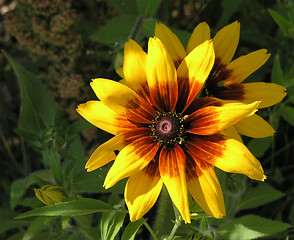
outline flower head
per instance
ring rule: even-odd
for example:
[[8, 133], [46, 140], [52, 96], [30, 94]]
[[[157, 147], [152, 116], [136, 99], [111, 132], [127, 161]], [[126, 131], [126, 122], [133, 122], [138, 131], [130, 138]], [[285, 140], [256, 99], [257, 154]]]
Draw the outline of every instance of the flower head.
[[[245, 79], [264, 64], [270, 56], [265, 49], [261, 49], [240, 57], [232, 61], [239, 42], [240, 28], [240, 23], [237, 21], [219, 30], [213, 39], [215, 54], [215, 63], [204, 87], [203, 96], [211, 96], [226, 100], [241, 101], [245, 103], [251, 103], [255, 101], [260, 101], [259, 108], [263, 108], [271, 106], [281, 101], [286, 96], [285, 87], [272, 83], [259, 82], [251, 83], [242, 83]], [[183, 60], [193, 49], [206, 40], [210, 39], [210, 29], [207, 23], [202, 22], [194, 30], [188, 43], [186, 51], [175, 34], [163, 24], [156, 24], [155, 34], [163, 43], [171, 54], [173, 60], [176, 65], [180, 64]], [[264, 120], [256, 114], [243, 119], [234, 125], [238, 132], [244, 135], [257, 138], [267, 137], [274, 134], [273, 128]]]
[[[228, 172], [241, 173], [253, 179], [264, 180], [265, 176], [261, 165], [243, 144], [222, 134], [222, 130], [255, 113], [259, 105], [258, 101], [248, 104], [237, 102], [229, 102], [210, 97], [200, 98], [198, 96], [214, 64], [215, 57], [213, 44], [211, 40], [206, 41], [196, 47], [176, 65], [172, 53], [168, 52], [159, 38], [155, 37], [148, 40], [148, 53], [144, 52], [140, 46], [132, 40], [126, 43], [124, 55], [123, 73], [126, 84], [121, 83], [106, 79], [94, 79], [91, 86], [100, 101], [89, 101], [78, 106], [77, 110], [83, 117], [96, 126], [116, 136], [97, 148], [87, 162], [86, 167], [88, 171], [92, 171], [110, 162], [115, 160], [106, 177], [104, 184], [105, 188], [110, 188], [120, 180], [129, 176], [125, 191], [125, 198], [131, 221], [135, 221], [143, 216], [155, 204], [164, 183], [174, 204], [178, 209], [185, 221], [189, 223], [191, 219], [188, 201], [188, 190], [205, 212], [217, 218], [222, 218], [225, 214], [225, 209], [222, 191], [214, 170], [214, 166]], [[119, 150], [118, 156], [113, 152]]]
[[62, 202], [66, 201], [67, 198], [64, 192], [64, 191], [63, 187], [59, 186], [49, 185], [45, 185], [38, 189], [34, 189], [36, 197], [42, 202], [46, 205], [53, 205], [53, 204]]

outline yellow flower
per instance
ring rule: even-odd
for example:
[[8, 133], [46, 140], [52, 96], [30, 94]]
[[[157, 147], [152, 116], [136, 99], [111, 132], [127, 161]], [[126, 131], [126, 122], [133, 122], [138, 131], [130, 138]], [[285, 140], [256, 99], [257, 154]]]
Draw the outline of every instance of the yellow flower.
[[36, 197], [46, 205], [54, 205], [52, 204], [63, 202], [67, 200], [67, 198], [64, 192], [64, 191], [63, 187], [59, 186], [49, 185], [45, 185], [38, 189], [34, 189]]
[[[203, 92], [207, 96], [211, 96], [227, 100], [234, 100], [241, 101], [245, 103], [251, 103], [255, 101], [260, 101], [259, 109], [271, 106], [281, 101], [286, 96], [285, 87], [272, 83], [259, 82], [251, 83], [242, 83], [245, 79], [264, 64], [270, 56], [265, 49], [261, 49], [240, 57], [231, 61], [238, 45], [240, 32], [240, 23], [237, 21], [219, 30], [213, 39], [215, 54], [215, 62], [212, 70], [206, 82]], [[186, 51], [177, 37], [169, 28], [162, 24], [157, 24], [155, 30], [155, 35], [162, 41], [177, 67], [182, 62], [186, 55], [190, 53], [193, 49], [206, 40], [210, 39], [210, 27], [204, 22], [195, 27], [187, 46]], [[276, 132], [266, 121], [256, 114], [243, 119], [234, 125], [238, 132], [244, 135], [256, 138], [261, 138], [271, 136]]]
[[[250, 104], [232, 103], [209, 97], [201, 98], [196, 98], [207, 78], [213, 66], [215, 57], [212, 40], [206, 41], [195, 48], [181, 62], [177, 69], [168, 51], [157, 37], [149, 39], [147, 55], [137, 43], [131, 40], [125, 44], [123, 71], [125, 84], [106, 79], [94, 79], [91, 86], [100, 101], [90, 101], [79, 105], [77, 109], [78, 113], [91, 123], [116, 136], [98, 147], [87, 162], [86, 167], [88, 171], [92, 171], [110, 162], [115, 160], [106, 177], [104, 184], [105, 188], [110, 188], [123, 178], [129, 177], [125, 190], [125, 199], [129, 212], [131, 221], [136, 221], [149, 211], [156, 201], [164, 183], [174, 204], [178, 209], [186, 223], [191, 223], [187, 192], [188, 190], [205, 212], [217, 218], [222, 218], [225, 214], [225, 209], [223, 197], [220, 185], [214, 171], [214, 166], [228, 172], [245, 174], [250, 178], [263, 181], [265, 177], [263, 170], [259, 162], [242, 143], [221, 134], [222, 130], [231, 126], [245, 117], [250, 116], [256, 112], [259, 102], [254, 102]], [[114, 154], [115, 149], [120, 151], [118, 155]]]

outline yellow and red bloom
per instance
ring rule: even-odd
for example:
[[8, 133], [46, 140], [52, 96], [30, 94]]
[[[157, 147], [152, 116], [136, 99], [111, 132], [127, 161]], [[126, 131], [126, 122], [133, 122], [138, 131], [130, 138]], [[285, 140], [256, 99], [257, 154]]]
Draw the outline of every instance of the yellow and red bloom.
[[[236, 21], [217, 32], [213, 39], [215, 54], [215, 62], [211, 72], [207, 80], [203, 92], [205, 96], [212, 96], [221, 99], [239, 101], [246, 103], [251, 103], [255, 101], [260, 101], [259, 109], [271, 106], [281, 101], [286, 96], [285, 87], [272, 83], [259, 82], [251, 83], [242, 83], [246, 78], [258, 69], [267, 61], [270, 56], [265, 49], [261, 49], [240, 57], [232, 61], [239, 42], [240, 28], [240, 23]], [[186, 51], [177, 37], [169, 28], [162, 24], [157, 24], [155, 30], [155, 35], [163, 42], [177, 67], [185, 57], [188, 54], [196, 47], [203, 42], [210, 39], [210, 29], [207, 23], [203, 22], [198, 25], [194, 30], [187, 45]], [[261, 138], [271, 136], [276, 132], [266, 121], [256, 114], [243, 119], [236, 124], [234, 126], [238, 132], [244, 135], [256, 138]]]
[[[98, 147], [91, 156], [86, 165], [87, 171], [92, 171], [110, 162], [115, 160], [106, 177], [104, 184], [105, 188], [110, 188], [123, 178], [129, 177], [125, 189], [125, 199], [129, 212], [131, 221], [135, 221], [143, 216], [155, 204], [164, 183], [174, 204], [178, 209], [185, 222], [189, 223], [191, 219], [188, 201], [188, 190], [205, 212], [217, 218], [222, 218], [225, 214], [225, 209], [222, 191], [214, 170], [214, 166], [228, 172], [245, 174], [250, 178], [263, 181], [265, 177], [263, 170], [259, 162], [241, 142], [227, 137], [220, 132], [256, 112], [259, 105], [258, 101], [248, 104], [237, 102], [229, 102], [210, 97], [197, 98], [214, 64], [215, 55], [212, 41], [206, 41], [193, 49], [176, 67], [172, 58], [158, 37], [148, 39], [148, 54], [136, 43], [132, 40], [126, 43], [124, 55], [123, 73], [126, 84], [106, 79], [94, 79], [91, 86], [100, 101], [89, 101], [78, 106], [77, 110], [81, 116], [96, 126], [114, 135], [111, 139]], [[119, 150], [118, 156], [113, 152]]]

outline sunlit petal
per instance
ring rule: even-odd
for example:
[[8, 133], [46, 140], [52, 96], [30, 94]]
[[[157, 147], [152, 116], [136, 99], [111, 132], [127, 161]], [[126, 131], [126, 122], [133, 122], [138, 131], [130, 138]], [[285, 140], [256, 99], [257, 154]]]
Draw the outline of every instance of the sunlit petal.
[[151, 161], [148, 166], [138, 173], [134, 175], [130, 176], [125, 188], [125, 199], [129, 212], [131, 221], [135, 221], [141, 218], [144, 214], [148, 212], [155, 203], [161, 191], [163, 183], [161, 179], [159, 174], [158, 167], [153, 160]]
[[116, 154], [113, 152], [116, 150], [121, 150], [123, 147], [123, 137], [119, 135], [114, 137], [106, 142], [100, 145], [92, 154], [87, 163], [85, 167], [87, 170], [89, 172], [99, 168], [103, 166], [116, 158]]
[[172, 60], [161, 41], [157, 38], [150, 38], [148, 45], [148, 51], [146, 63], [146, 70], [148, 83], [150, 90], [150, 94], [154, 102], [155, 106], [160, 110], [170, 112], [174, 111], [177, 102], [178, 96], [178, 86], [175, 66]]
[[226, 214], [223, 195], [219, 182], [212, 166], [205, 162], [200, 162], [202, 163], [197, 165], [192, 158], [187, 163], [187, 181], [188, 189], [194, 199], [206, 213], [216, 218], [223, 218]]

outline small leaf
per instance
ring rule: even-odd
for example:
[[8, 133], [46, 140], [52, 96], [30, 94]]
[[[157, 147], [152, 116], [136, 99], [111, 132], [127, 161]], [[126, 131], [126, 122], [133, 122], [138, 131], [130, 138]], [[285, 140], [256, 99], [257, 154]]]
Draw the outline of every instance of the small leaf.
[[223, 225], [216, 230], [217, 234], [222, 237], [226, 239], [233, 240], [241, 240], [239, 239], [246, 240], [253, 239], [267, 236], [286, 230], [292, 226], [289, 224], [271, 220], [257, 216], [252, 215], [248, 215], [243, 217], [236, 219], [227, 224]]
[[41, 231], [43, 227], [51, 221], [53, 220], [53, 217], [37, 217], [32, 223], [24, 235], [22, 239], [23, 240], [29, 240], [33, 239], [34, 236]]
[[115, 212], [112, 222], [109, 229], [107, 233], [107, 240], [114, 240], [115, 237], [118, 233], [123, 224], [126, 214], [125, 210], [124, 212]]
[[276, 23], [282, 31], [285, 36], [288, 36], [291, 31], [293, 31], [294, 27], [294, 25], [278, 13], [276, 11], [272, 10], [268, 9], [270, 10], [268, 10], [270, 14]]
[[128, 40], [131, 36], [134, 31], [134, 30], [139, 19], [139, 17], [135, 16], [125, 15], [121, 15], [121, 16], [114, 18], [96, 32], [91, 35], [89, 39], [96, 41], [106, 44], [110, 45], [117, 44], [123, 46], [125, 42], [129, 41]]
[[94, 127], [93, 125], [84, 119], [82, 118], [79, 119], [74, 122], [69, 126], [68, 133], [69, 135], [73, 135], [77, 134], [83, 130], [89, 128]]
[[287, 121], [290, 125], [294, 126], [294, 108], [290, 106], [282, 106], [280, 109], [281, 117], [282, 115], [283, 119]]
[[137, 1], [139, 12], [146, 17], [151, 17], [155, 14], [159, 7], [162, 1], [163, 0], [139, 0]]
[[27, 185], [27, 178], [23, 178], [25, 179], [19, 179], [14, 181], [11, 187], [11, 188], [10, 197], [11, 195], [10, 205], [11, 209], [14, 209], [21, 199], [25, 192]]
[[263, 156], [268, 149], [270, 148], [272, 139], [271, 137], [266, 137], [268, 138], [255, 138], [250, 140], [247, 146], [250, 151], [251, 151], [254, 156], [258, 158]]
[[271, 74], [271, 82], [274, 83], [281, 85], [283, 85], [284, 81], [283, 76], [283, 71], [281, 66], [280, 59], [278, 54], [276, 54], [274, 60], [273, 68]]
[[58, 185], [63, 186], [64, 183], [62, 171], [61, 170], [59, 158], [57, 158], [57, 157], [53, 151], [49, 152], [49, 151], [46, 153], [50, 155], [50, 167], [53, 174], [55, 180]]
[[252, 208], [260, 206], [276, 200], [284, 196], [285, 194], [269, 186], [259, 186], [249, 190], [244, 196], [241, 201], [238, 207], [240, 209]]
[[143, 224], [145, 220], [142, 218], [134, 222], [130, 222], [126, 227], [122, 236], [121, 240], [132, 240], [134, 239], [137, 232]]
[[109, 210], [113, 210], [113, 207], [99, 200], [90, 199], [86, 198], [81, 198], [80, 200], [76, 200], [62, 203], [58, 203], [54, 205], [41, 207], [27, 212], [19, 215], [14, 219], [20, 219], [28, 217], [41, 216], [73, 216], [82, 215], [99, 212], [103, 212]]

